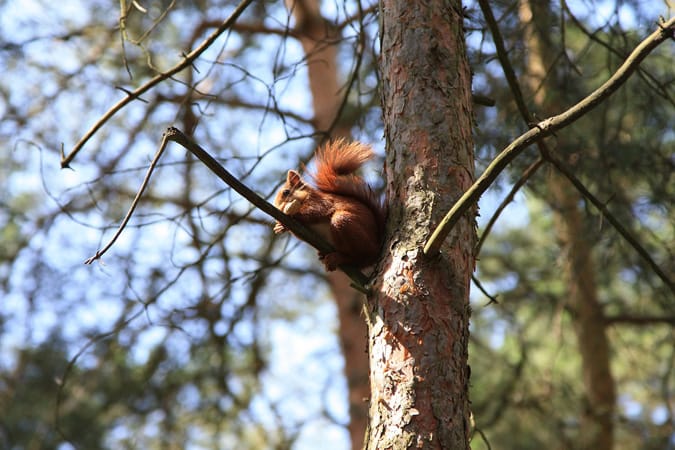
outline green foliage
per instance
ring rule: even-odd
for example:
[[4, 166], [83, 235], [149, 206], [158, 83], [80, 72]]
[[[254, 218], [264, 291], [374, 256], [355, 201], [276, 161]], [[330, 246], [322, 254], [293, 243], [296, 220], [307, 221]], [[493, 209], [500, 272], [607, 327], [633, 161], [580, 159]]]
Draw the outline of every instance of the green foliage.
[[[503, 215], [526, 209], [529, 219], [523, 228], [503, 228], [490, 234], [479, 257], [478, 276], [490, 293], [498, 295], [499, 304], [473, 310], [474, 338], [471, 356], [474, 412], [477, 425], [495, 448], [578, 448], [582, 413], [590, 409], [587, 381], [583, 379], [575, 329], [578, 325], [564, 277], [567, 265], [574, 263], [556, 241], [554, 215], [563, 213], [549, 192], [552, 168], [545, 166], [528, 180], [522, 200], [509, 207]], [[674, 108], [673, 91], [666, 74], [672, 64], [672, 53], [665, 44], [648, 57], [635, 77], [606, 102], [549, 141], [549, 145], [563, 157], [586, 187], [606, 204], [610, 210], [666, 272], [672, 274], [674, 218], [669, 207], [675, 196], [672, 163], [675, 135], [669, 130]], [[675, 429], [670, 405], [674, 382], [672, 341], [675, 310], [672, 293], [637, 253], [582, 196], [583, 241], [590, 245], [598, 296], [605, 318], [595, 326], [606, 328], [611, 350], [611, 369], [617, 390], [617, 409], [613, 417], [616, 449], [651, 448], [670, 448]], [[621, 32], [603, 28], [590, 37], [571, 21], [559, 21], [566, 33], [552, 33], [553, 46], [562, 52], [548, 76], [560, 83], [549, 102], [564, 107], [572, 105], [609, 78], [630, 51], [651, 28]], [[496, 123], [492, 111], [479, 109], [479, 154], [488, 155], [491, 149], [502, 147], [522, 121], [501, 77], [490, 75], [495, 98], [502, 99]], [[534, 153], [527, 154], [509, 170], [510, 180], [518, 179], [526, 166], [534, 160]], [[508, 47], [517, 46], [517, 33], [504, 26]], [[518, 73], [523, 72], [526, 58], [510, 58]], [[474, 437], [474, 448], [487, 448], [478, 437]], [[492, 133], [482, 132], [492, 123]], [[640, 9], [631, 10], [639, 20]], [[497, 13], [513, 14], [506, 10]]]

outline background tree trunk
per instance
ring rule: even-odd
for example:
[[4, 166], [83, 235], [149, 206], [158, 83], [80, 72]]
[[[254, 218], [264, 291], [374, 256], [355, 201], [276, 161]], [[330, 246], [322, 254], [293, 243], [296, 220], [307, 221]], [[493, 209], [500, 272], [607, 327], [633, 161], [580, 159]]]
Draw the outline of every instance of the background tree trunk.
[[[568, 303], [571, 309], [581, 360], [585, 398], [580, 424], [579, 448], [599, 450], [613, 449], [613, 417], [616, 399], [614, 380], [611, 373], [609, 344], [606, 332], [603, 308], [598, 299], [595, 275], [596, 268], [592, 258], [592, 243], [588, 239], [589, 234], [583, 224], [583, 213], [580, 209], [583, 198], [562, 175], [552, 172], [548, 180], [549, 193], [556, 226], [556, 233], [561, 246]], [[542, 117], [565, 109], [559, 97], [555, 97], [549, 92], [562, 92], [556, 71], [552, 70], [555, 56], [558, 52], [551, 43], [549, 24], [553, 22], [548, 4], [521, 0], [519, 14], [524, 26], [526, 44], [528, 51], [526, 86], [533, 93], [533, 100]], [[564, 153], [564, 135], [548, 140]]]
[[386, 253], [368, 310], [371, 394], [369, 430], [366, 449], [400, 448], [451, 449], [469, 448], [470, 416], [468, 397], [469, 370], [467, 363], [470, 276], [474, 265], [474, 216], [468, 216], [459, 222], [445, 243], [440, 254], [426, 257], [422, 246], [444, 214], [472, 181], [474, 168], [471, 117], [470, 75], [464, 45], [462, 8], [459, 1], [410, 2], [406, 0], [383, 0], [381, 4], [381, 83], [387, 151], [387, 191], [390, 208]]
[[[314, 122], [316, 130], [330, 138], [351, 138], [349, 128], [337, 122], [340, 106], [344, 97], [340, 87], [337, 66], [337, 46], [340, 41], [340, 35], [336, 27], [321, 16], [319, 0], [287, 0], [287, 6], [292, 13], [295, 20], [295, 30], [305, 52], [308, 70], [309, 83], [314, 113]], [[352, 450], [361, 449], [367, 425], [367, 399], [369, 395], [367, 341], [367, 327], [362, 315], [363, 295], [351, 288], [349, 278], [342, 272], [337, 271], [326, 274], [338, 310], [339, 322], [338, 334], [344, 358], [345, 374], [347, 382], [350, 419], [348, 426]]]

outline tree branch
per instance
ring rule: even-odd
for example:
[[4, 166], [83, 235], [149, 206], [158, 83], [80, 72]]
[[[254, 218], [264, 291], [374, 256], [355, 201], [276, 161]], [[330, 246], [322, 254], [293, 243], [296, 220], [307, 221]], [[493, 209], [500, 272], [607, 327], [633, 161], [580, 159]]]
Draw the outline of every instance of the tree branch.
[[487, 291], [478, 278], [474, 275], [472, 275], [472, 280], [478, 289], [489, 299], [488, 303], [483, 306], [488, 306], [492, 304], [499, 304], [497, 297], [490, 294]]
[[544, 163], [544, 159], [540, 157], [529, 166], [525, 170], [520, 178], [513, 186], [507, 195], [502, 201], [484, 228], [484, 229], [475, 248], [475, 255], [479, 255], [482, 248], [482, 246], [494, 225], [503, 211], [509, 203], [513, 201], [515, 195], [520, 189], [536, 172]]
[[512, 94], [516, 103], [518, 109], [529, 125], [533, 121], [527, 107], [514, 70], [508, 58], [508, 54], [496, 18], [495, 18], [488, 0], [478, 0], [481, 10], [492, 35], [496, 50], [497, 56]]
[[[562, 2], [561, 5], [563, 9], [568, 15], [575, 26], [590, 39], [609, 51], [619, 58], [625, 57], [625, 55], [610, 45], [610, 43], [604, 41], [597, 36], [597, 31], [592, 32], [585, 27], [573, 13], [569, 7], [568, 2]], [[648, 86], [654, 90], [656, 94], [665, 99], [672, 105], [675, 105], [675, 99], [670, 93], [671, 91], [657, 80], [656, 77], [643, 68], [638, 68], [637, 71], [638, 75], [645, 81]]]
[[[542, 139], [537, 142], [541, 157], [536, 163], [542, 164], [542, 158], [548, 161], [571, 182], [580, 193], [592, 203], [649, 265], [652, 269], [673, 292], [673, 282], [656, 263], [638, 241], [609, 211], [583, 184], [549, 148]], [[499, 60], [519, 110], [524, 120], [529, 124], [534, 120], [528, 109], [514, 71], [508, 57], [498, 25], [487, 0], [478, 0], [493, 37]], [[521, 179], [516, 184], [490, 221], [477, 246], [477, 253], [479, 252], [485, 237], [505, 204], [525, 180]], [[525, 172], [530, 172], [532, 165]], [[670, 23], [672, 28], [672, 19]]]
[[661, 324], [675, 326], [675, 316], [644, 316], [626, 314], [622, 315], [612, 315], [604, 317], [605, 324], [610, 325], [625, 324], [630, 325], [643, 326], [641, 325], [651, 326]]
[[[198, 158], [215, 174], [222, 180], [255, 206], [281, 223], [299, 238], [313, 246], [321, 253], [331, 253], [336, 251], [329, 243], [295, 219], [285, 214], [242, 183], [231, 174], [206, 151], [175, 127], [169, 127], [165, 134], [167, 140], [173, 141], [184, 147]], [[340, 265], [339, 268], [353, 280], [355, 288], [363, 292], [368, 293], [366, 288], [369, 278], [352, 266]]]
[[242, 0], [229, 17], [209, 36], [194, 50], [186, 55], [182, 62], [165, 72], [157, 74], [151, 79], [136, 89], [130, 92], [113, 106], [91, 127], [73, 148], [68, 155], [64, 154], [62, 148], [61, 161], [61, 168], [68, 168], [70, 164], [77, 154], [94, 134], [110, 119], [120, 110], [130, 102], [139, 98], [143, 94], [161, 82], [169, 78], [188, 67], [207, 49], [210, 47], [221, 34], [230, 28], [253, 0]]
[[453, 227], [470, 206], [476, 203], [484, 192], [489, 188], [499, 175], [517, 155], [530, 145], [572, 123], [591, 110], [607, 98], [621, 86], [635, 70], [642, 60], [661, 43], [667, 39], [672, 38], [675, 30], [675, 17], [665, 22], [659, 24], [659, 28], [639, 44], [617, 71], [601, 86], [581, 101], [566, 111], [562, 113], [539, 122], [536, 126], [517, 138], [498, 155], [475, 182], [453, 206], [434, 231], [424, 247], [425, 254], [434, 256], [439, 250], [441, 245]]
[[[131, 217], [148, 183], [154, 169], [168, 143], [172, 141], [180, 145], [192, 153], [199, 159], [216, 175], [223, 181], [255, 206], [281, 223], [300, 239], [310, 244], [322, 253], [331, 253], [336, 250], [322, 238], [293, 218], [285, 214], [254, 192], [230, 173], [215, 159], [207, 152], [178, 129], [170, 126], [163, 135], [160, 146], [152, 161], [141, 186], [127, 214], [113, 237], [102, 250], [97, 251], [95, 255], [86, 260], [84, 264], [90, 264], [101, 257], [114, 243], [120, 235]], [[353, 266], [345, 265], [338, 266], [353, 282], [352, 287], [368, 295], [367, 285], [370, 279]]]
[[594, 205], [622, 236], [638, 253], [642, 257], [661, 280], [675, 293], [675, 284], [670, 278], [653, 259], [644, 247], [638, 241], [621, 223], [614, 215], [610, 213], [605, 204], [595, 197], [563, 162], [552, 152], [544, 150], [541, 155], [554, 166], [562, 175], [566, 177], [579, 192]]

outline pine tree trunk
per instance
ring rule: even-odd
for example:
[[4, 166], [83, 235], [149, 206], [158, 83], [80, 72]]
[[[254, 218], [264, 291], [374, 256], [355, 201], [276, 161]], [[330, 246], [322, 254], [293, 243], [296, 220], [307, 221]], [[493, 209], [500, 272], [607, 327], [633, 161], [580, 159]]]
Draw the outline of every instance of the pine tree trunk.
[[587, 241], [579, 205], [581, 201], [580, 196], [563, 176], [553, 173], [548, 182], [555, 209], [556, 231], [566, 260], [564, 271], [569, 304], [573, 312], [573, 321], [581, 359], [585, 397], [580, 423], [579, 448], [591, 450], [611, 450], [613, 446], [613, 416], [615, 400], [615, 388], [610, 366], [610, 350], [605, 328], [604, 312], [597, 296], [597, 288], [594, 274], [596, 269], [591, 256], [591, 243]]
[[[583, 449], [608, 450], [613, 449], [613, 416], [616, 402], [615, 385], [610, 366], [610, 351], [603, 310], [598, 298], [595, 276], [596, 269], [592, 257], [592, 243], [587, 240], [588, 235], [583, 224], [583, 211], [579, 208], [583, 200], [580, 195], [562, 175], [553, 172], [548, 181], [549, 194], [555, 217], [555, 228], [565, 261], [564, 275], [567, 288], [568, 304], [571, 309], [581, 360], [586, 403], [583, 407], [578, 447]], [[551, 19], [549, 6], [544, 2], [533, 2], [521, 0], [519, 14], [524, 26], [525, 40], [528, 50], [528, 63], [525, 77], [527, 88], [534, 93], [534, 102], [543, 117], [564, 109], [558, 100], [549, 96], [548, 86], [555, 85], [558, 81], [552, 65], [554, 56], [558, 54], [558, 49], [554, 48], [549, 37]], [[565, 148], [564, 136], [557, 136], [552, 142], [560, 151]]]
[[387, 156], [388, 232], [381, 269], [368, 306], [371, 395], [366, 449], [469, 449], [470, 415], [468, 396], [469, 369], [467, 363], [470, 276], [474, 266], [474, 217], [468, 215], [458, 223], [437, 256], [423, 255], [424, 243], [451, 205], [472, 182], [474, 165], [471, 120], [470, 74], [465, 51], [462, 8], [459, 1], [411, 2], [407, 0], [381, 0], [381, 74]]

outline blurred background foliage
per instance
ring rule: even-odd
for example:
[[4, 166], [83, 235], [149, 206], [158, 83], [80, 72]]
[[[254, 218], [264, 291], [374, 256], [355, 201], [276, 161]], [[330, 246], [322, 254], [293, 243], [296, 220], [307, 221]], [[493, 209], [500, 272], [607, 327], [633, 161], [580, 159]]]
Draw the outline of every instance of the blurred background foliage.
[[[113, 104], [157, 74], [178, 64], [235, 10], [236, 2], [165, 0], [114, 4], [97, 0], [56, 2], [7, 0], [0, 2], [0, 278], [0, 447], [13, 449], [126, 448], [348, 449], [347, 425], [349, 417], [335, 309], [313, 250], [291, 238], [273, 236], [270, 219], [250, 206], [177, 145], [169, 147], [125, 233], [99, 264], [83, 265], [111, 236], [125, 213], [167, 126], [175, 126], [189, 134], [246, 184], [269, 199], [287, 171], [308, 160], [324, 130], [314, 127], [305, 57], [292, 29], [293, 19], [283, 2], [252, 2], [238, 21], [189, 67], [128, 104], [101, 127], [65, 169], [60, 161]], [[589, 402], [565, 276], [566, 254], [556, 229], [557, 205], [551, 192], [551, 168], [544, 164], [515, 196], [483, 244], [475, 274], [498, 305], [474, 288], [470, 356], [474, 421], [491, 446], [498, 449], [581, 448], [580, 427]], [[635, 236], [669, 276], [674, 275], [674, 105], [672, 41], [655, 50], [622, 90], [552, 140], [583, 182]], [[616, 449], [675, 449], [674, 387], [675, 383], [675, 303], [672, 292], [594, 208], [580, 197], [584, 241], [591, 251], [601, 318], [595, 325], [606, 331], [617, 398], [613, 419]], [[665, 2], [629, 0], [552, 3], [545, 32], [555, 56], [547, 86], [548, 104], [568, 108], [608, 78], [638, 42], [655, 29], [658, 16], [673, 14]], [[373, 144], [381, 157], [384, 149], [377, 76], [378, 43], [377, 2], [323, 1], [320, 12], [340, 30], [340, 77], [346, 82], [341, 122], [351, 125], [353, 137]], [[496, 99], [495, 107], [475, 106], [476, 165], [479, 173], [500, 150], [528, 127], [516, 110], [479, 5], [466, 3], [466, 26], [475, 93]], [[527, 73], [527, 41], [516, 1], [490, 1], [517, 75]], [[480, 202], [480, 232], [510, 188], [538, 157], [534, 148], [525, 152]], [[368, 167], [367, 177], [380, 186], [381, 160]], [[555, 111], [542, 111], [527, 97], [533, 112], [542, 118]], [[488, 448], [484, 440], [476, 435], [472, 448]]]

